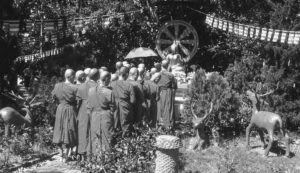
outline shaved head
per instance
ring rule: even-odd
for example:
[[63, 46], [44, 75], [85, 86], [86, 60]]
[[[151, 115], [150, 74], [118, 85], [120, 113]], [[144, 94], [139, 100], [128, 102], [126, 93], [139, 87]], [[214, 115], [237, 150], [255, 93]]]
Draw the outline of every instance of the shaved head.
[[157, 72], [160, 72], [161, 70], [161, 64], [159, 63], [155, 63], [154, 65], [157, 70]]
[[153, 74], [151, 78], [151, 81], [158, 82], [161, 76], [162, 75], [158, 72], [157, 72]]
[[104, 71], [108, 71], [107, 67], [103, 66], [100, 68]]
[[64, 76], [66, 77], [64, 78], [70, 78], [68, 77], [74, 76], [74, 70], [70, 69], [67, 69], [65, 72]]
[[99, 77], [99, 73], [98, 69], [94, 68], [92, 69], [91, 69], [89, 74], [88, 77], [93, 80], [96, 81], [97, 81]]
[[102, 73], [101, 71], [100, 78], [100, 83], [104, 86], [108, 86], [110, 82], [111, 76], [111, 74], [107, 71], [103, 71]]
[[152, 75], [157, 72], [157, 69], [153, 67], [154, 68], [151, 68], [150, 72]]
[[86, 68], [84, 71], [84, 72], [87, 76], [90, 72], [91, 68]]
[[84, 72], [85, 71], [80, 70], [76, 72], [75, 75], [76, 84], [80, 84], [85, 82], [86, 76]]
[[167, 60], [163, 60], [162, 63], [162, 67], [165, 69], [167, 69], [169, 65], [169, 61]]
[[123, 66], [122, 62], [118, 61], [117, 63], [116, 61], [116, 69], [118, 70]]
[[129, 68], [123, 66], [123, 67], [120, 68], [120, 73], [118, 74], [124, 78], [125, 81], [128, 76], [129, 70]]
[[134, 75], [138, 73], [138, 69], [136, 67], [132, 67], [129, 72], [130, 77], [131, 76]]
[[145, 73], [145, 69], [143, 68], [138, 68], [139, 75], [140, 74], [144, 74]]
[[85, 75], [84, 71], [80, 70], [78, 70], [75, 74], [75, 78], [78, 79], [84, 76]]
[[110, 79], [110, 73], [107, 71], [103, 71], [100, 75], [100, 81], [104, 81], [109, 77]]
[[151, 79], [151, 75], [150, 72], [146, 72], [145, 75], [144, 79], [146, 80], [150, 80]]
[[124, 66], [129, 63], [127, 61], [123, 61], [122, 64]]
[[145, 73], [145, 69], [143, 68], [138, 68], [138, 80], [143, 80], [144, 78]]
[[116, 74], [111, 74], [111, 81], [115, 81], [118, 80], [118, 75]]
[[133, 67], [132, 67], [129, 72], [129, 78], [132, 80], [137, 80], [139, 73], [137, 68]]
[[131, 66], [130, 64], [125, 64], [124, 66], [128, 68], [132, 67]]
[[74, 70], [70, 69], [67, 69], [64, 74], [65, 79], [71, 83], [73, 83], [74, 82], [75, 74]]
[[142, 68], [145, 69], [145, 64], [142, 63], [138, 65], [138, 68]]

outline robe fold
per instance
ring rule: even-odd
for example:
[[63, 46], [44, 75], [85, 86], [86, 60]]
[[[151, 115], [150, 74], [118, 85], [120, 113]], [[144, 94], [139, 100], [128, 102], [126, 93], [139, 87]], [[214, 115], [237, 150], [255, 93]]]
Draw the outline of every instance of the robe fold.
[[145, 120], [146, 108], [147, 110], [146, 100], [144, 96], [143, 89], [143, 88], [139, 81], [130, 80], [126, 80], [131, 84], [132, 84], [133, 88], [135, 94], [136, 104], [133, 105], [133, 119], [134, 123], [137, 123], [143, 121], [141, 120]]
[[91, 123], [90, 136], [88, 154], [94, 154], [105, 151], [110, 150], [112, 142], [112, 137], [114, 130], [114, 117], [113, 113], [115, 109], [115, 100], [111, 89], [107, 87], [96, 86], [90, 89], [88, 94], [87, 107], [87, 111], [91, 118]]
[[123, 133], [124, 133], [131, 130], [132, 126], [133, 117], [132, 106], [136, 103], [135, 94], [133, 88], [133, 86], [127, 81], [120, 80], [116, 81], [112, 81], [111, 85], [116, 104], [116, 108], [114, 116], [115, 120], [115, 122], [114, 127], [123, 131]]
[[175, 111], [174, 107], [175, 99], [175, 92], [177, 88], [177, 83], [175, 78], [173, 74], [165, 70], [161, 70], [161, 77], [158, 83], [159, 89], [159, 94], [160, 98], [157, 104], [157, 110], [158, 108], [157, 114], [158, 122], [162, 124], [163, 126], [168, 127], [173, 127], [173, 126], [175, 122], [175, 116], [174, 111]]
[[145, 81], [145, 86], [147, 89], [147, 100], [149, 109], [148, 110], [148, 121], [149, 121], [151, 126], [153, 127], [156, 126], [157, 118], [157, 103], [159, 100], [159, 87], [155, 82], [148, 80], [150, 81]]
[[77, 95], [77, 100], [79, 109], [77, 118], [78, 122], [78, 152], [79, 154], [83, 154], [87, 151], [90, 129], [90, 118], [87, 113], [87, 107], [86, 109], [87, 104], [88, 92], [90, 88], [98, 86], [96, 85], [98, 84], [94, 81], [90, 80], [78, 86]]
[[73, 147], [77, 145], [77, 128], [76, 119], [77, 115], [76, 110], [76, 96], [77, 88], [75, 85], [62, 82], [55, 85], [54, 89], [52, 92], [52, 96], [59, 101], [59, 104], [57, 108], [56, 113], [53, 138], [53, 143], [58, 144], [64, 144], [68, 146], [69, 147]]

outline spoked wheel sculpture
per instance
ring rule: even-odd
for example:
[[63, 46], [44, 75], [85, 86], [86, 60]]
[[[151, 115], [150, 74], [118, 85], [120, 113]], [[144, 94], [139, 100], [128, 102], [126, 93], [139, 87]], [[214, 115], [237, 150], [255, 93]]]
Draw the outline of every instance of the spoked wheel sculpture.
[[165, 59], [168, 54], [180, 54], [183, 60], [183, 61], [188, 62], [196, 53], [198, 48], [199, 40], [197, 32], [193, 26], [186, 22], [179, 20], [174, 20], [166, 23], [161, 27], [158, 33], [156, 40], [156, 48], [160, 56], [164, 59]]

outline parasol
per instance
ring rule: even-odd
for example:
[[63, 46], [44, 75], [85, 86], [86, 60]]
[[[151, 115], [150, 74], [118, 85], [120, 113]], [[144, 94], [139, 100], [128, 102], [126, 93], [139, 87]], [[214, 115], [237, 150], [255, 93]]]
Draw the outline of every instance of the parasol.
[[149, 57], [153, 57], [158, 56], [152, 49], [143, 47], [138, 47], [140, 48], [136, 48], [130, 51], [125, 58], [126, 59], [142, 58]]

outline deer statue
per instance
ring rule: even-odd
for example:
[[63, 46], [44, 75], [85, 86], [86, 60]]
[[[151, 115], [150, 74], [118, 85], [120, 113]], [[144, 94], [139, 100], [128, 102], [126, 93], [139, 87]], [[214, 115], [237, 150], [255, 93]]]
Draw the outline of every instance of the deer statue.
[[278, 114], [266, 111], [260, 111], [260, 107], [261, 97], [263, 97], [273, 93], [278, 87], [279, 82], [276, 89], [261, 95], [257, 94], [256, 90], [253, 92], [249, 90], [246, 91], [247, 97], [251, 100], [252, 104], [252, 116], [250, 122], [250, 123], [246, 129], [246, 145], [248, 150], [250, 149], [249, 142], [249, 135], [252, 127], [257, 127], [259, 135], [264, 147], [266, 146], [264, 138], [264, 130], [265, 132], [266, 130], [269, 135], [269, 142], [264, 154], [267, 157], [272, 146], [274, 140], [273, 135], [274, 137], [274, 131], [279, 129], [282, 134], [284, 138], [286, 147], [286, 152], [284, 156], [289, 157], [290, 152], [289, 143], [289, 138], [285, 131], [281, 117]]
[[0, 110], [0, 124], [1, 122], [5, 124], [5, 135], [6, 137], [10, 136], [10, 125], [13, 125], [17, 127], [24, 125], [27, 127], [31, 125], [31, 117], [30, 108], [42, 104], [41, 102], [35, 103], [33, 105], [33, 101], [34, 101], [36, 97], [33, 98], [30, 102], [20, 96], [18, 96], [13, 93], [13, 94], [10, 95], [14, 96], [20, 103], [20, 101], [24, 103], [20, 106], [25, 106], [20, 109], [22, 112], [23, 110], [26, 115], [24, 116], [18, 111], [14, 108], [10, 107], [5, 107], [1, 109]]
[[205, 131], [205, 122], [204, 122], [208, 116], [209, 115], [210, 115], [213, 109], [213, 104], [211, 101], [210, 106], [210, 110], [208, 111], [206, 111], [205, 115], [202, 117], [198, 117], [194, 111], [195, 103], [194, 101], [191, 106], [191, 110], [193, 117], [193, 122], [192, 120], [193, 126], [193, 127], [196, 131], [197, 135], [196, 136], [196, 141], [194, 142], [191, 141], [190, 143], [191, 143], [188, 149], [190, 150], [194, 150], [198, 148], [203, 149], [209, 145], [209, 137], [207, 133]]

